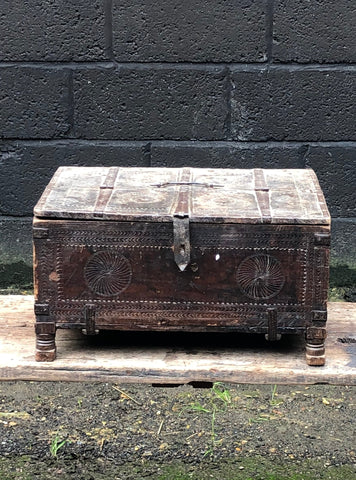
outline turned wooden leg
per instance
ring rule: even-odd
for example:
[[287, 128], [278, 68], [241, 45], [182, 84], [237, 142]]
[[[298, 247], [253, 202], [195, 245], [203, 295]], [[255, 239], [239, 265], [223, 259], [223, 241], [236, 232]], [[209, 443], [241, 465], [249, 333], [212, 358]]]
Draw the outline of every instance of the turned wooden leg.
[[55, 323], [37, 323], [35, 327], [36, 335], [36, 349], [35, 360], [43, 362], [46, 361], [51, 361], [55, 360], [56, 356], [55, 333]]
[[325, 347], [326, 329], [321, 327], [308, 327], [306, 333], [306, 342], [307, 340], [306, 349], [306, 361], [308, 365], [313, 366], [321, 366], [325, 365]]
[[313, 344], [307, 343], [306, 346], [306, 361], [308, 365], [313, 366], [321, 366], [325, 365], [325, 346], [324, 342], [320, 344]]

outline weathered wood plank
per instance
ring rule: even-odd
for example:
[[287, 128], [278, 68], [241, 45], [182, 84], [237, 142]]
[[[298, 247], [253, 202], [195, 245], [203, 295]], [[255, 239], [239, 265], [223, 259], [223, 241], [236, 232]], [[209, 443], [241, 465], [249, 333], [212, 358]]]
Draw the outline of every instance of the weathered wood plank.
[[321, 383], [356, 385], [356, 304], [338, 303], [329, 303], [328, 337], [326, 342], [327, 362], [324, 367], [310, 367], [305, 364], [304, 352], [305, 342], [298, 337], [286, 336], [279, 343], [269, 344], [264, 341], [263, 336], [231, 334], [179, 334], [110, 332], [94, 337], [86, 337], [78, 331], [59, 330], [57, 334], [58, 356], [55, 362], [39, 363], [34, 360], [35, 343], [33, 305], [33, 296], [2, 296], [0, 300], [0, 380], [86, 381], [157, 383], [185, 383], [193, 381], [223, 381], [237, 383], [276, 384], [308, 384]]

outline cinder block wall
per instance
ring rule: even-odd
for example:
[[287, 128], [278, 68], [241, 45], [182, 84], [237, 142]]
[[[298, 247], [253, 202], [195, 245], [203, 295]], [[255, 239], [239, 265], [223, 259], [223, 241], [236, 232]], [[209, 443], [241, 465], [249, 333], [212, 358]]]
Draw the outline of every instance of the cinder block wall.
[[77, 0], [0, 0], [0, 285], [31, 278], [31, 217], [33, 207], [50, 177], [59, 165], [114, 165], [133, 166], [270, 167], [315, 168], [324, 190], [333, 219], [333, 266], [342, 265], [347, 274], [356, 266], [356, 121], [356, 3], [350, 0]]

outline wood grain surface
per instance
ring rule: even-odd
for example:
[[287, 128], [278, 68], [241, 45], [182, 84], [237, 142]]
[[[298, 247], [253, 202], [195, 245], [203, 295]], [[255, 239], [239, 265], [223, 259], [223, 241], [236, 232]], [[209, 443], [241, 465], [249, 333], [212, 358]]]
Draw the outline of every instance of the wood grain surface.
[[219, 381], [238, 383], [273, 384], [306, 384], [325, 383], [343, 385], [356, 385], [356, 303], [329, 303], [328, 336], [326, 343], [327, 359], [325, 367], [310, 367], [306, 365], [304, 353], [305, 339], [292, 335], [286, 335], [279, 343], [266, 343], [262, 335], [193, 333], [105, 332], [93, 337], [86, 337], [76, 330], [58, 330], [57, 335], [58, 356], [54, 363], [37, 363], [34, 358], [35, 346], [33, 296], [1, 296], [0, 301], [0, 380], [71, 381], [127, 382], [138, 383], [186, 383], [196, 381], [210, 382]]
[[191, 222], [228, 223], [316, 224], [329, 226], [330, 218], [324, 197], [315, 174], [312, 169], [235, 169], [183, 168], [85, 167], [59, 167], [33, 211], [38, 218], [91, 219], [132, 221], [152, 221], [171, 222], [173, 216], [178, 213], [188, 215]]

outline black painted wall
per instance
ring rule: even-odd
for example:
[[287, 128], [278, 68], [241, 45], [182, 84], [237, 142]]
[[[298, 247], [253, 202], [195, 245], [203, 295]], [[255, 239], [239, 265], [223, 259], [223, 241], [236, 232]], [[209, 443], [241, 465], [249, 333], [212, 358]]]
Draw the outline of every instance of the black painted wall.
[[316, 170], [325, 193], [333, 219], [333, 263], [356, 266], [356, 3], [352, 0], [78, 0], [0, 0], [0, 265], [0, 286], [9, 265], [15, 264], [15, 277], [21, 278], [23, 265], [31, 265], [31, 218], [33, 206], [58, 165], [92, 165], [254, 167], [311, 167]]

